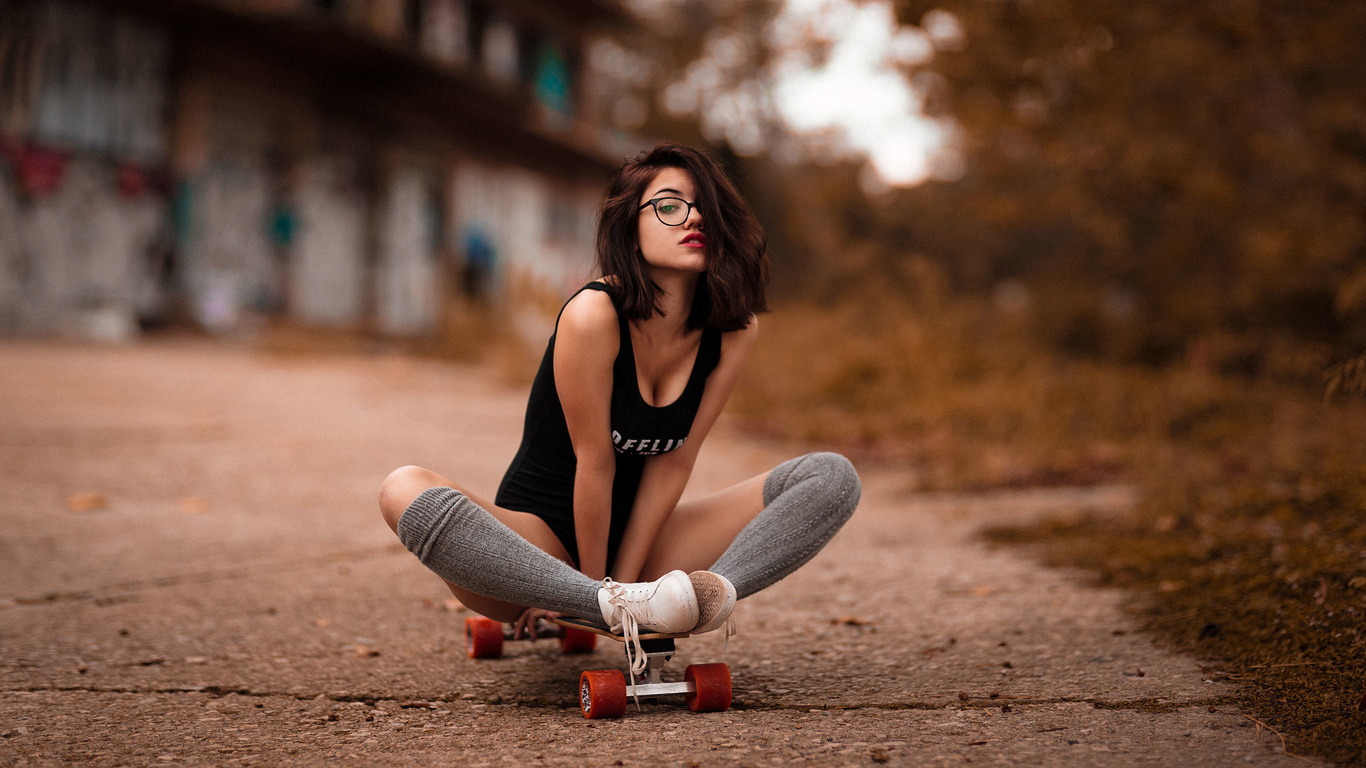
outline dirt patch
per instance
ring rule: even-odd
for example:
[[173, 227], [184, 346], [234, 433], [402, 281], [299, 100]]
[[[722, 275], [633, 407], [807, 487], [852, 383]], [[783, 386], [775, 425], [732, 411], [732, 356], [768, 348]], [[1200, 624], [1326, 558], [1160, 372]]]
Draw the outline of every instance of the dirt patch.
[[1290, 752], [1316, 754], [1346, 765], [1366, 765], [1366, 585], [1366, 529], [1361, 525], [1366, 474], [1342, 478], [1327, 489], [1300, 487], [1272, 495], [1259, 488], [1231, 489], [1227, 505], [1193, 515], [1141, 514], [1120, 521], [1093, 516], [1026, 527], [996, 527], [985, 532], [991, 541], [1034, 547], [1051, 565], [1084, 568], [1094, 573], [1099, 584], [1132, 588], [1147, 628], [1182, 649], [1209, 661], [1213, 677], [1240, 683], [1238, 702], [1286, 737]]

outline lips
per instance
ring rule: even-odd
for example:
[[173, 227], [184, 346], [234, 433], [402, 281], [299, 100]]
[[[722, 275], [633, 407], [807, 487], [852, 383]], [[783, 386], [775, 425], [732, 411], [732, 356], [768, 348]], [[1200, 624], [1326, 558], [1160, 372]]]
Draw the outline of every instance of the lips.
[[699, 233], [693, 233], [684, 237], [681, 242], [686, 245], [689, 244], [706, 245], [706, 240], [705, 236]]

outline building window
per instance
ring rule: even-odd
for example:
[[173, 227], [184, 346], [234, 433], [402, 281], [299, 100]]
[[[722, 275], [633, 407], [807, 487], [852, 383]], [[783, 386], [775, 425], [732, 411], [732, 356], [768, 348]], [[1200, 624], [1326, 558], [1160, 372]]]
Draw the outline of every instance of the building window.
[[515, 26], [508, 20], [493, 16], [484, 31], [482, 45], [482, 60], [485, 72], [495, 79], [510, 82], [517, 82], [520, 68], [517, 32]]
[[426, 0], [419, 41], [423, 55], [450, 65], [468, 60], [469, 54], [467, 8], [462, 0]]

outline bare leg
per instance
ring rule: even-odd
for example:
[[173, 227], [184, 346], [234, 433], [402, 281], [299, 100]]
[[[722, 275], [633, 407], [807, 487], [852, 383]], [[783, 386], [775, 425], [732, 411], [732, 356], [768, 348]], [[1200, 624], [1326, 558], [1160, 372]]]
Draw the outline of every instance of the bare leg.
[[858, 504], [862, 489], [855, 469], [844, 457], [831, 453], [810, 453], [779, 465], [774, 470], [707, 497], [677, 507], [661, 531], [643, 569], [645, 577], [674, 568], [686, 571], [707, 570], [729, 579], [740, 599], [772, 585], [815, 556], [843, 526]]
[[[393, 471], [386, 479], [381, 487], [379, 499], [381, 512], [387, 524], [396, 534], [399, 519], [417, 497], [430, 488], [441, 487], [455, 488], [536, 547], [572, 566], [572, 560], [564, 547], [546, 524], [534, 515], [500, 508], [454, 484], [448, 479], [422, 467], [406, 466]], [[464, 605], [481, 614], [500, 621], [513, 622], [519, 618], [526, 607], [492, 599], [445, 582], [450, 590]]]
[[742, 530], [764, 509], [763, 486], [769, 473], [766, 472], [735, 485], [704, 497], [679, 504], [665, 523], [642, 569], [641, 580], [652, 580], [673, 569], [689, 572], [707, 569], [718, 560]]

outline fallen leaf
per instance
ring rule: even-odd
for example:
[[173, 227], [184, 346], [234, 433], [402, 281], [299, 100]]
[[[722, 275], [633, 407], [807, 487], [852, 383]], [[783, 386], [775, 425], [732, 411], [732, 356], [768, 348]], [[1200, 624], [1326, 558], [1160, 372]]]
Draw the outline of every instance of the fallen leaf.
[[208, 512], [210, 507], [208, 500], [206, 498], [197, 496], [188, 496], [179, 499], [177, 503], [179, 511], [183, 514], [202, 514]]
[[363, 645], [355, 645], [355, 653], [358, 658], [370, 658], [379, 656], [380, 652], [377, 650], [371, 649]]
[[878, 748], [874, 748], [871, 752], [871, 758], [873, 762], [881, 764], [889, 762], [890, 756], [886, 750]]
[[859, 626], [865, 626], [871, 624], [871, 620], [849, 615], [846, 615], [832, 620], [831, 623], [836, 625]]
[[81, 513], [102, 510], [107, 507], [107, 499], [105, 495], [100, 493], [76, 493], [69, 496], [66, 503], [69, 510], [74, 513]]

